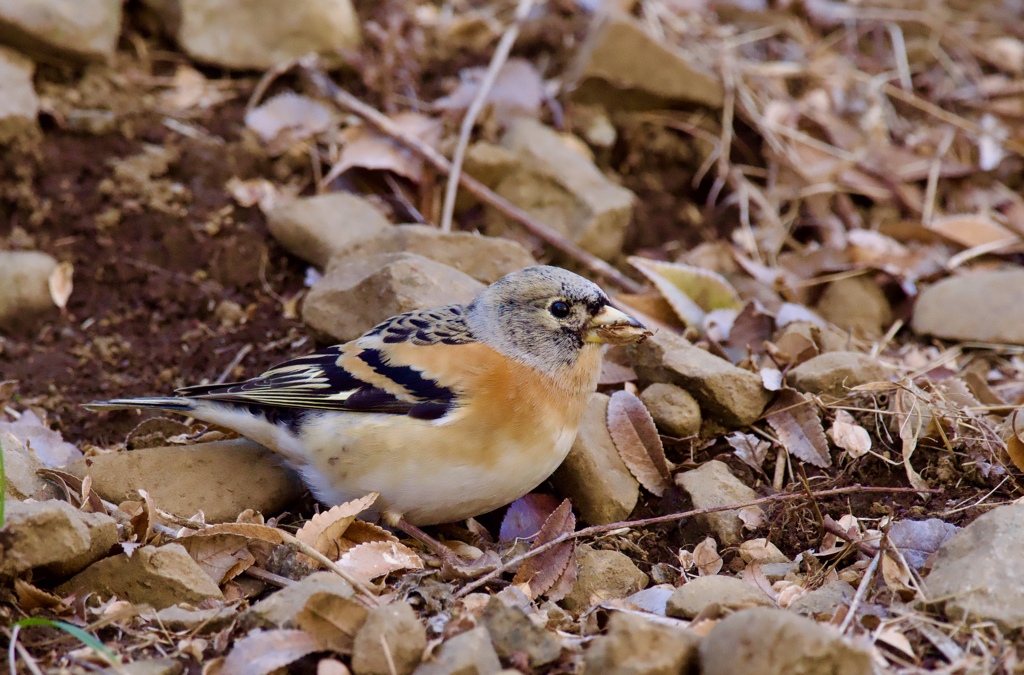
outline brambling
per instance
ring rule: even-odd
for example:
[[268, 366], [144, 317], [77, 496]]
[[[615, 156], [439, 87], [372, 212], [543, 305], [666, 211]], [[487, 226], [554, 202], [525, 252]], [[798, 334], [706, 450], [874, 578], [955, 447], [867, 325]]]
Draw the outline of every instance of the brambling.
[[387, 524], [430, 525], [457, 521], [496, 509], [526, 494], [550, 476], [566, 456], [575, 439], [588, 399], [598, 383], [602, 344], [639, 342], [651, 335], [641, 323], [610, 305], [608, 297], [596, 284], [563, 269], [535, 265], [503, 277], [482, 291], [471, 303], [417, 310], [388, 319], [353, 341], [290, 360], [244, 382], [184, 387], [173, 397], [122, 399], [87, 404], [92, 409], [148, 408], [179, 412], [235, 431], [273, 450], [298, 472], [317, 499], [332, 506], [376, 491], [380, 495], [373, 507]]

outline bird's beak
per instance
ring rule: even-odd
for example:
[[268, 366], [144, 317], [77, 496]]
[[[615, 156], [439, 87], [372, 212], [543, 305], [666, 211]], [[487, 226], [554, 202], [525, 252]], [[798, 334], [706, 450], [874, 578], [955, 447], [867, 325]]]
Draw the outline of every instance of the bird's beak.
[[645, 326], [632, 317], [609, 305], [605, 305], [601, 311], [592, 318], [588, 325], [585, 335], [586, 342], [594, 343], [623, 344], [641, 342], [653, 334]]

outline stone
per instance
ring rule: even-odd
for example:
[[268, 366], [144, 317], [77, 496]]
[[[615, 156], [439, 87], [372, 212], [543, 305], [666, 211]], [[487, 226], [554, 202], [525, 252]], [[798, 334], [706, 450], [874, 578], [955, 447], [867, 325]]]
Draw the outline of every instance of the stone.
[[241, 623], [248, 628], [295, 628], [295, 616], [303, 610], [309, 598], [318, 593], [328, 593], [347, 598], [354, 597], [354, 591], [350, 584], [333, 572], [314, 572], [297, 583], [288, 586], [275, 592], [254, 604], [242, 613]]
[[157, 611], [145, 612], [142, 616], [152, 623], [170, 631], [184, 631], [208, 634], [218, 632], [233, 622], [238, 616], [238, 608], [232, 606], [203, 609], [193, 609], [175, 606], [171, 606]]
[[1020, 302], [1024, 294], [1024, 269], [1017, 267], [995, 271], [973, 272], [947, 278], [923, 289], [915, 305], [911, 325], [916, 332], [946, 339], [1024, 345], [1024, 315], [1020, 310]]
[[607, 427], [607, 411], [610, 397], [601, 393], [592, 393], [575, 441], [566, 458], [551, 478], [560, 494], [569, 498], [584, 520], [591, 525], [603, 524], [625, 520], [633, 510], [639, 497], [639, 484], [629, 471], [618, 453]]
[[61, 499], [36, 502], [7, 501], [3, 527], [0, 531], [0, 578], [14, 577], [28, 570], [39, 569], [45, 575], [63, 578], [79, 571], [107, 554], [118, 541], [116, 521], [104, 514], [82, 512]]
[[359, 243], [387, 234], [393, 227], [384, 214], [370, 201], [357, 195], [341, 192], [299, 198], [277, 205], [267, 213], [267, 223], [270, 233], [290, 252], [323, 270], [332, 258], [346, 252]]
[[600, 103], [610, 108], [664, 107], [671, 102], [693, 103], [719, 108], [723, 105], [724, 93], [720, 78], [702, 66], [687, 52], [649, 34], [641, 23], [623, 11], [601, 11], [596, 13], [566, 79], [574, 84], [573, 98], [582, 102]]
[[57, 588], [56, 592], [61, 595], [90, 593], [104, 599], [115, 597], [140, 605], [145, 604], [159, 610], [180, 603], [195, 605], [207, 600], [223, 600], [223, 596], [216, 584], [188, 554], [181, 544], [172, 543], [160, 547], [144, 546], [134, 551], [130, 557], [125, 553], [99, 560]]
[[38, 456], [12, 435], [0, 432], [0, 447], [5, 475], [5, 495], [9, 498], [23, 501], [29, 499], [40, 501], [59, 498], [62, 494], [54, 484], [40, 478], [36, 472], [45, 466]]
[[98, 61], [110, 59], [114, 54], [121, 30], [122, 0], [0, 0], [0, 42], [10, 45], [32, 57], [71, 57], [79, 60]]
[[837, 351], [819, 355], [797, 366], [788, 372], [787, 378], [793, 387], [799, 391], [839, 398], [849, 395], [850, 389], [859, 385], [876, 382], [886, 382], [890, 380], [890, 373], [878, 360], [857, 352]]
[[265, 0], [255, 3], [244, 0], [143, 0], [161, 18], [165, 32], [172, 36], [186, 53], [197, 60], [210, 64], [230, 68], [264, 70], [314, 52], [330, 55], [340, 50], [357, 49], [361, 43], [358, 18], [349, 0]]
[[37, 116], [39, 109], [39, 101], [34, 89], [33, 78], [35, 67], [33, 62], [19, 53], [12, 50], [0, 47], [0, 88], [4, 93], [0, 100], [0, 145], [4, 145], [19, 137], [30, 134], [37, 129]]
[[[758, 498], [757, 494], [732, 474], [726, 464], [717, 460], [712, 460], [695, 469], [677, 474], [675, 478], [676, 483], [688, 493], [695, 509], [704, 509], [751, 501]], [[721, 545], [733, 545], [741, 541], [743, 523], [739, 516], [738, 509], [698, 515], [698, 523], [715, 534]]]
[[848, 607], [856, 594], [856, 590], [850, 583], [840, 580], [836, 580], [803, 595], [792, 602], [786, 609], [813, 618], [827, 620], [835, 615], [841, 607]]
[[700, 638], [684, 628], [664, 624], [634, 613], [614, 612], [609, 619], [606, 634], [592, 639], [584, 654], [585, 673], [614, 673], [624, 675], [676, 675], [695, 672], [698, 663]]
[[563, 606], [575, 615], [591, 608], [594, 604], [616, 598], [623, 598], [646, 587], [649, 581], [647, 575], [637, 568], [630, 558], [621, 552], [606, 550], [597, 550], [583, 544], [577, 548], [577, 562], [578, 570], [577, 579], [572, 590], [562, 601]]
[[559, 658], [562, 650], [562, 643], [553, 633], [531, 621], [522, 608], [505, 603], [500, 597], [492, 596], [485, 607], [481, 619], [489, 634], [495, 650], [499, 657], [507, 661], [520, 654], [525, 656], [531, 668], [536, 668], [553, 662]]
[[761, 590], [735, 577], [712, 575], [693, 578], [675, 590], [667, 603], [666, 612], [668, 616], [686, 619], [692, 619], [714, 605], [725, 611], [736, 611], [753, 607], [775, 607], [774, 601]]
[[148, 659], [122, 664], [116, 669], [109, 669], [102, 671], [103, 675], [179, 675], [185, 671], [185, 662], [169, 658], [162, 659]]
[[826, 286], [815, 308], [824, 319], [844, 330], [849, 330], [871, 337], [882, 335], [889, 327], [893, 320], [892, 310], [888, 300], [879, 285], [872, 279], [865, 276], [859, 276], [832, 282]]
[[346, 264], [344, 257], [363, 257], [388, 253], [409, 252], [448, 265], [487, 285], [507, 274], [538, 263], [520, 243], [498, 237], [489, 237], [467, 232], [443, 232], [434, 227], [422, 225], [399, 225], [386, 230], [376, 237], [357, 241], [337, 254], [342, 259], [336, 264]]
[[[511, 122], [501, 140], [502, 146], [516, 154], [517, 161], [514, 169], [504, 173], [494, 188], [497, 193], [531, 214], [590, 253], [608, 259], [620, 256], [626, 229], [630, 221], [635, 195], [629, 190], [609, 180], [587, 156], [569, 146], [559, 133], [535, 120], [527, 118], [519, 118]], [[496, 235], [517, 234], [521, 231], [496, 209], [487, 209], [486, 232]]]
[[979, 517], [944, 542], [936, 552], [931, 571], [925, 580], [926, 597], [942, 599], [946, 614], [953, 622], [993, 621], [1004, 631], [1024, 629], [1024, 569], [1014, 562], [1024, 559], [1024, 504], [999, 506]]
[[443, 643], [432, 658], [420, 664], [414, 672], [414, 675], [491, 675], [502, 671], [501, 664], [485, 628], [478, 627], [451, 638]]
[[697, 400], [705, 417], [709, 417], [729, 428], [747, 427], [760, 417], [771, 397], [771, 392], [765, 389], [759, 375], [739, 368], [724, 359], [696, 347], [677, 334], [663, 329], [641, 344], [628, 347], [631, 362], [640, 379], [653, 382], [666, 382], [683, 388]]
[[353, 340], [382, 321], [398, 314], [420, 308], [470, 302], [485, 287], [480, 282], [451, 267], [413, 254], [400, 253], [374, 256], [360, 259], [346, 258], [340, 263], [329, 268], [328, 272], [310, 291], [303, 305], [302, 315], [305, 322], [316, 330], [329, 335], [341, 342]]
[[718, 622], [702, 642], [700, 650], [700, 675], [734, 675], [738, 673], [756, 673], [760, 675], [808, 675], [822, 673], [833, 675], [868, 675], [873, 672], [870, 652], [854, 646], [840, 635], [837, 630], [819, 624], [812, 620], [787, 611], [764, 608], [754, 608], [738, 612]]
[[420, 662], [427, 643], [426, 629], [411, 606], [403, 602], [394, 603], [373, 608], [369, 612], [366, 620], [355, 636], [351, 666], [355, 675], [388, 675], [393, 672], [399, 675], [410, 675]]
[[701, 414], [699, 404], [689, 392], [672, 384], [662, 383], [654, 383], [641, 392], [640, 398], [652, 416], [658, 428], [665, 434], [679, 438], [685, 438], [699, 434], [701, 426]]
[[35, 251], [0, 251], [0, 332], [21, 331], [29, 331], [48, 315], [54, 315], [57, 311], [49, 292], [49, 279], [58, 266], [57, 261], [47, 254]]
[[306, 490], [296, 475], [283, 467], [279, 458], [266, 448], [248, 439], [234, 439], [189, 445], [148, 448], [97, 455], [70, 465], [67, 470], [80, 478], [88, 474], [93, 478], [92, 489], [112, 503], [138, 499], [138, 489], [145, 489], [159, 508], [186, 519], [202, 510], [208, 522], [234, 522], [238, 514], [249, 508], [262, 513], [276, 514], [300, 497]]

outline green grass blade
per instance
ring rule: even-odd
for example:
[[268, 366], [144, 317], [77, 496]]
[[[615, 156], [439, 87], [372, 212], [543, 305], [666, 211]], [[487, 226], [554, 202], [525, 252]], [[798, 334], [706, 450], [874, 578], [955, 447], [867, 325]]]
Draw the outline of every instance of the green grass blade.
[[71, 635], [101, 655], [113, 665], [120, 665], [120, 658], [109, 649], [95, 636], [72, 624], [63, 621], [40, 618], [26, 618], [16, 622], [11, 626], [43, 626], [60, 629]]

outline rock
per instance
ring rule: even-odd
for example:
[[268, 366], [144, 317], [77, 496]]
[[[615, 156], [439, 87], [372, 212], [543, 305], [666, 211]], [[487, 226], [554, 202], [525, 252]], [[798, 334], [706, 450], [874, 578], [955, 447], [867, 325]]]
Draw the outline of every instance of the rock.
[[574, 100], [601, 103], [610, 108], [662, 107], [671, 102], [695, 103], [720, 108], [724, 100], [723, 88], [719, 78], [697, 63], [695, 59], [684, 51], [670, 46], [663, 40], [651, 36], [639, 21], [620, 11], [601, 11], [596, 14], [567, 77], [568, 81], [575, 82]]
[[171, 658], [166, 658], [162, 659], [151, 659], [135, 661], [130, 663], [121, 664], [117, 670], [110, 669], [102, 671], [104, 675], [156, 675], [180, 675], [184, 670], [184, 662]]
[[331, 266], [328, 272], [310, 291], [303, 305], [303, 319], [312, 327], [342, 342], [355, 339], [380, 322], [397, 314], [420, 308], [469, 302], [485, 287], [481, 283], [454, 268], [413, 254], [400, 253], [379, 255], [361, 259], [345, 258], [339, 264]]
[[159, 447], [97, 455], [73, 464], [66, 469], [80, 478], [89, 473], [93, 479], [92, 489], [112, 503], [138, 499], [138, 488], [146, 489], [159, 508], [182, 517], [190, 517], [202, 509], [208, 522], [234, 522], [238, 514], [249, 508], [264, 513], [278, 513], [301, 496], [306, 490], [297, 477], [282, 466], [279, 458], [266, 448], [248, 439], [237, 439], [182, 446]]
[[807, 355], [800, 358], [795, 362], [800, 363], [821, 353], [848, 350], [851, 341], [850, 336], [832, 325], [822, 321], [820, 326], [808, 321], [793, 321], [780, 328], [772, 337], [772, 341], [785, 355], [794, 357], [798, 356], [800, 351], [804, 350]]
[[701, 427], [701, 416], [699, 404], [687, 391], [674, 385], [663, 383], [654, 383], [641, 392], [640, 398], [651, 414], [658, 428], [666, 434], [679, 438], [684, 438], [697, 435]]
[[142, 617], [168, 631], [186, 631], [198, 633], [215, 633], [226, 627], [238, 617], [238, 608], [230, 606], [205, 609], [191, 609], [175, 606], [171, 606], [160, 610], [144, 613]]
[[942, 280], [924, 289], [916, 302], [911, 326], [916, 332], [946, 339], [975, 341], [1024, 345], [1024, 315], [1020, 310], [1020, 300], [1024, 295], [1024, 269], [1019, 268], [967, 273]]
[[500, 662], [485, 628], [479, 627], [455, 636], [442, 644], [433, 658], [420, 664], [414, 672], [414, 675], [491, 675], [502, 670]]
[[57, 56], [96, 61], [109, 59], [113, 56], [121, 30], [122, 0], [0, 0], [0, 42], [6, 43], [32, 56]]
[[575, 614], [585, 611], [596, 603], [615, 598], [623, 598], [646, 587], [648, 583], [648, 577], [638, 569], [629, 557], [619, 551], [595, 550], [588, 546], [582, 545], [577, 548], [578, 576], [572, 591], [563, 599], [562, 603], [566, 609]]
[[791, 603], [786, 609], [813, 618], [821, 617], [826, 620], [836, 614], [840, 608], [849, 606], [856, 593], [856, 589], [850, 584], [840, 579], [827, 584], [800, 597]]
[[232, 68], [264, 70], [314, 52], [330, 54], [339, 50], [356, 49], [360, 43], [359, 20], [349, 0], [262, 0], [258, 4], [242, 0], [143, 0], [163, 21], [165, 31], [175, 39], [183, 50], [195, 59], [214, 65]]
[[[696, 469], [677, 474], [675, 478], [677, 484], [685, 490], [691, 498], [694, 508], [701, 509], [723, 506], [750, 501], [758, 498], [757, 494], [732, 474], [726, 464], [717, 460], [712, 460]], [[714, 532], [720, 544], [731, 545], [738, 543], [742, 537], [742, 522], [736, 509], [697, 516], [701, 526]]]
[[354, 591], [350, 584], [333, 572], [315, 572], [295, 584], [286, 587], [257, 602], [244, 612], [241, 617], [241, 623], [247, 627], [270, 628], [295, 628], [295, 616], [303, 610], [309, 598], [318, 593], [329, 593], [347, 598], [353, 597]]
[[[630, 221], [635, 195], [629, 190], [609, 180], [590, 159], [568, 145], [558, 132], [532, 119], [518, 118], [510, 124], [501, 141], [503, 146], [516, 154], [517, 161], [514, 169], [504, 173], [494, 188], [498, 194], [530, 213], [584, 249], [602, 258], [620, 257], [626, 229]], [[489, 234], [519, 233], [518, 227], [496, 210], [488, 208], [486, 226]]]
[[58, 266], [57, 261], [44, 253], [33, 251], [0, 251], [0, 331], [28, 330], [48, 314], [55, 314], [57, 310], [52, 300], [49, 289], [49, 279]]
[[846, 675], [867, 675], [873, 672], [870, 653], [855, 647], [835, 631], [804, 617], [782, 610], [755, 608], [742, 611], [727, 617], [714, 626], [700, 647], [701, 675], [733, 675], [737, 673], [756, 673], [760, 675], [809, 675], [813, 674]]
[[39, 101], [34, 89], [33, 80], [35, 66], [33, 62], [15, 51], [0, 47], [0, 88], [5, 93], [0, 99], [0, 145], [4, 145], [19, 137], [29, 134], [37, 128], [37, 116], [39, 108]]
[[53, 484], [40, 478], [35, 472], [45, 466], [38, 456], [12, 435], [0, 432], [0, 447], [5, 475], [5, 493], [7, 497], [18, 500], [32, 499], [39, 501], [58, 499], [61, 495], [60, 490]]
[[816, 311], [826, 320], [842, 329], [861, 333], [867, 336], [880, 336], [887, 330], [893, 319], [891, 307], [883, 291], [875, 281], [864, 276], [838, 280], [827, 285], [816, 306]]
[[998, 507], [981, 516], [945, 541], [936, 553], [930, 574], [925, 580], [928, 598], [943, 598], [946, 615], [953, 621], [994, 621], [1003, 631], [1016, 630], [1024, 627], [1024, 568], [1014, 563], [1024, 559], [1024, 505], [1017, 504]]
[[116, 521], [104, 514], [81, 512], [60, 499], [27, 503], [12, 501], [6, 504], [4, 525], [0, 532], [0, 578], [10, 578], [26, 571], [41, 568], [42, 573], [61, 577], [70, 576], [107, 554], [118, 541]]
[[667, 602], [666, 615], [684, 619], [692, 619], [712, 605], [717, 605], [721, 610], [736, 611], [753, 607], [775, 607], [774, 601], [761, 590], [735, 577], [713, 575], [694, 578], [675, 590]]
[[357, 241], [338, 253], [337, 264], [346, 264], [344, 257], [364, 257], [388, 253], [412, 253], [452, 267], [485, 284], [490, 284], [506, 274], [537, 264], [532, 255], [520, 244], [505, 238], [483, 236], [466, 232], [455, 232], [445, 233], [434, 227], [419, 225], [403, 225], [389, 228], [376, 237]]
[[124, 553], [98, 561], [56, 589], [59, 595], [91, 593], [105, 599], [116, 596], [136, 604], [146, 604], [158, 610], [180, 603], [197, 605], [205, 600], [224, 600], [217, 585], [188, 554], [182, 545], [172, 543], [160, 547], [144, 546], [134, 551], [131, 557]]
[[694, 346], [677, 334], [662, 329], [642, 344], [630, 346], [628, 350], [634, 368], [642, 380], [674, 384], [686, 390], [697, 400], [704, 414], [731, 428], [747, 427], [760, 417], [772, 395], [764, 388], [761, 379], [757, 374], [738, 368], [727, 361]]
[[620, 457], [608, 430], [606, 421], [609, 396], [595, 392], [590, 398], [575, 441], [565, 460], [551, 478], [560, 493], [569, 498], [586, 522], [595, 525], [621, 521], [627, 518], [635, 506], [639, 497], [639, 485]]
[[770, 562], [761, 564], [761, 571], [769, 582], [773, 583], [787, 578], [789, 575], [799, 573], [800, 562]]
[[329, 194], [300, 198], [278, 205], [267, 213], [267, 223], [270, 233], [290, 252], [321, 269], [325, 268], [331, 258], [349, 250], [360, 242], [384, 235], [394, 228], [383, 213], [369, 200], [354, 194], [336, 192]]
[[401, 601], [371, 609], [366, 620], [356, 635], [351, 665], [355, 675], [388, 675], [393, 672], [399, 675], [410, 675], [420, 662], [427, 643], [426, 629], [411, 606]]
[[856, 386], [874, 382], [889, 381], [890, 375], [886, 368], [877, 360], [861, 353], [844, 351], [826, 353], [808, 360], [789, 371], [787, 377], [794, 388], [803, 392], [842, 398], [850, 393], [850, 389]]
[[562, 649], [561, 642], [553, 633], [531, 621], [525, 612], [519, 607], [506, 604], [500, 597], [492, 596], [485, 607], [481, 619], [489, 634], [496, 653], [503, 659], [509, 660], [515, 655], [524, 655], [532, 669], [554, 662], [560, 656]]
[[606, 634], [591, 641], [584, 654], [585, 673], [615, 673], [623, 675], [674, 675], [695, 672], [698, 661], [700, 637], [682, 628], [662, 624], [634, 613], [614, 612], [609, 619]]

